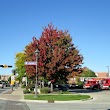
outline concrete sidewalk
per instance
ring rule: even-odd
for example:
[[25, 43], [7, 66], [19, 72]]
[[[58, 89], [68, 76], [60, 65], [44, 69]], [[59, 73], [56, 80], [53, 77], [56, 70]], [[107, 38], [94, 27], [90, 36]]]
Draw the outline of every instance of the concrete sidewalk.
[[24, 98], [23, 89], [20, 87], [16, 88], [18, 89], [14, 88], [13, 91], [10, 89], [6, 91], [1, 94], [0, 95], [0, 99], [11, 100], [17, 101], [24, 100]]
[[[16, 88], [18, 89], [14, 88], [13, 91], [10, 89], [6, 91], [1, 94], [0, 95], [0, 99], [8, 100], [17, 101], [29, 102], [33, 102], [46, 103], [50, 103], [46, 100], [25, 100], [24, 97], [23, 89], [20, 87]], [[77, 103], [85, 101], [87, 100], [74, 100], [72, 101], [54, 101], [54, 103], [68, 103], [79, 102]], [[89, 100], [94, 99], [91, 97], [90, 99], [86, 99]], [[89, 95], [89, 94], [88, 93], [88, 95]]]

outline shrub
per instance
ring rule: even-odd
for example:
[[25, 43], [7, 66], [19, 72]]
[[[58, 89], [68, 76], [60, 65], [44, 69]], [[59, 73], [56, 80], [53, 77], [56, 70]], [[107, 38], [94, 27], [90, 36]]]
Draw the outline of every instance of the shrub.
[[21, 88], [25, 88], [25, 85], [22, 85]]
[[47, 87], [42, 88], [40, 89], [41, 93], [45, 93], [45, 94], [50, 92], [50, 89]]
[[65, 92], [60, 91], [57, 93], [62, 94], [70, 94], [70, 92], [68, 91], [63, 91]]
[[29, 91], [34, 91], [35, 85], [36, 84], [29, 84], [27, 88], [31, 90]]
[[58, 88], [54, 88], [53, 91], [55, 92], [59, 92]]
[[84, 83], [80, 81], [80, 82], [77, 83], [79, 88], [83, 88], [83, 85]]
[[31, 92], [27, 89], [23, 90], [23, 92], [24, 94], [29, 93]]
[[33, 91], [30, 93], [35, 94], [35, 92]]

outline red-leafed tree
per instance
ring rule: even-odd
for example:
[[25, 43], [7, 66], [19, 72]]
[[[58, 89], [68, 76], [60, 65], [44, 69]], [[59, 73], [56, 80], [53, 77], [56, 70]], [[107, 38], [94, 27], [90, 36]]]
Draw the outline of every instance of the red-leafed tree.
[[[66, 82], [67, 78], [67, 76], [75, 76], [81, 73], [81, 68], [83, 57], [79, 52], [79, 51], [74, 45], [72, 42], [72, 38], [70, 36], [67, 31], [58, 30], [57, 28], [54, 28], [52, 24], [51, 24], [47, 26], [49, 27], [45, 27], [39, 40], [37, 40], [34, 38], [32, 43], [27, 46], [25, 51], [27, 55], [27, 56], [34, 52], [36, 49], [37, 48], [39, 49], [40, 53], [40, 55], [38, 61], [38, 74], [46, 78], [50, 81], [61, 83]], [[27, 66], [26, 68], [28, 75], [33, 76], [35, 75], [35, 66]], [[35, 61], [35, 53], [34, 56], [29, 57], [31, 58], [27, 58], [28, 61]]]
[[[33, 36], [32, 42], [26, 46], [24, 51], [26, 56], [25, 61], [26, 62], [30, 62], [28, 61], [32, 62], [36, 61], [36, 57], [35, 52], [38, 47], [38, 42], [37, 44], [38, 40], [34, 37]], [[27, 75], [29, 75], [27, 76], [31, 78], [35, 77], [36, 73], [36, 65], [25, 65]]]
[[54, 29], [54, 28], [51, 24], [46, 28], [44, 28], [44, 30], [40, 39], [39, 40], [39, 48], [42, 55], [41, 56], [39, 60], [41, 63], [42, 64], [41, 67], [42, 68], [40, 73], [50, 80], [52, 81], [59, 82], [61, 83], [66, 82], [67, 76], [72, 75], [70, 76], [75, 76], [81, 73], [81, 66], [83, 58], [82, 56], [76, 48], [72, 42], [72, 40], [70, 36], [67, 31], [65, 31]]

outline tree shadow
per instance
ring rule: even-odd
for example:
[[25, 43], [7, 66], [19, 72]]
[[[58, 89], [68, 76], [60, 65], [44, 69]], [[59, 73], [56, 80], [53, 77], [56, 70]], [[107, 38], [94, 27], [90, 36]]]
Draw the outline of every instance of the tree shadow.
[[98, 90], [86, 89], [70, 89], [67, 91], [74, 93], [90, 93], [97, 92], [101, 92], [103, 90]]

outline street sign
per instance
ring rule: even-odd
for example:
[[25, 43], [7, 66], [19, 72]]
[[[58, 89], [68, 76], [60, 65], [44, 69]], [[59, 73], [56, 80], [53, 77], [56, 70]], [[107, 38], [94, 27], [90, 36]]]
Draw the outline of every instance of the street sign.
[[12, 75], [11, 78], [11, 85], [14, 85], [15, 81], [15, 75]]
[[36, 65], [36, 62], [33, 62], [27, 61], [26, 60], [25, 65]]

